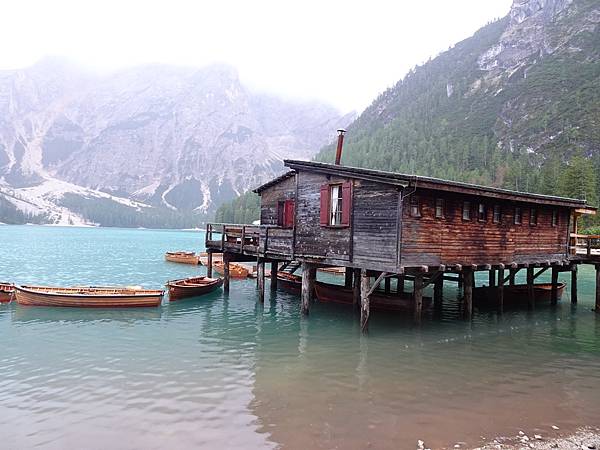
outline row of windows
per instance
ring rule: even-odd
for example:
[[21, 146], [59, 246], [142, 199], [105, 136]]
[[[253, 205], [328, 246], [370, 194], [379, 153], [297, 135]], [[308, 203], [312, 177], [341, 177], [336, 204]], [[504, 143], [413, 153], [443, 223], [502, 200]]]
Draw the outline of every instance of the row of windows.
[[[462, 219], [465, 221], [471, 221], [475, 217], [478, 222], [487, 222], [488, 218], [488, 206], [484, 203], [477, 203], [475, 209], [470, 201], [464, 201], [462, 205]], [[435, 218], [440, 219], [446, 218], [447, 209], [445, 199], [441, 198], [436, 198], [435, 203]], [[421, 217], [421, 204], [418, 196], [410, 196], [410, 214], [414, 217]], [[503, 212], [501, 205], [496, 204], [491, 208], [492, 212], [492, 222], [496, 224], [502, 224]], [[523, 223], [523, 208], [519, 206], [514, 207], [513, 223], [519, 225]], [[529, 208], [529, 225], [538, 225], [538, 212], [536, 208]], [[558, 226], [558, 211], [553, 209], [551, 219], [551, 226]]]

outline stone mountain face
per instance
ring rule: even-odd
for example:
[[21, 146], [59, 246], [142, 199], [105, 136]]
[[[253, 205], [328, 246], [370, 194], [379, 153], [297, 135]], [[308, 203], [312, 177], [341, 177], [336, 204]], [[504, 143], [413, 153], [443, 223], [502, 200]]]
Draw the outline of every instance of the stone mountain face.
[[346, 125], [354, 116], [343, 116], [333, 108], [323, 104], [290, 102], [268, 95], [252, 93], [241, 84], [236, 71], [226, 65], [198, 69], [153, 65], [126, 70], [106, 76], [90, 75], [61, 61], [46, 60], [28, 69], [0, 73], [0, 185], [20, 197], [35, 186], [57, 180], [89, 189], [92, 196], [107, 195], [173, 211], [193, 211], [203, 214], [208, 213], [225, 200], [229, 200], [282, 171], [281, 159], [286, 157], [309, 158], [335, 135], [336, 128]]

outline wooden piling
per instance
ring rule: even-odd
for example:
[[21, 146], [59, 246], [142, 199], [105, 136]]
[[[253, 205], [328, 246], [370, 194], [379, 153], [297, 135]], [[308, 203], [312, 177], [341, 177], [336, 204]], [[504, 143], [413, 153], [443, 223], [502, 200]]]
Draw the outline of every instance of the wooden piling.
[[552, 268], [551, 281], [551, 302], [552, 306], [557, 304], [558, 291], [557, 293], [559, 271], [557, 266], [553, 266]]
[[491, 269], [490, 271], [489, 269], [488, 282], [490, 287], [492, 287], [496, 286], [496, 273], [495, 269]]
[[361, 295], [361, 269], [353, 269], [353, 306], [356, 311], [359, 307]]
[[278, 279], [277, 276], [279, 265], [278, 261], [273, 261], [271, 262], [270, 281], [270, 287], [272, 291], [275, 291], [277, 288]]
[[578, 299], [577, 298], [577, 266], [578, 265], [574, 264], [571, 269], [571, 302], [572, 304], [576, 304]]
[[257, 278], [258, 296], [260, 303], [264, 303], [265, 289], [265, 263], [264, 259], [260, 258], [257, 261]]
[[527, 269], [527, 274], [526, 278], [528, 297], [528, 308], [532, 310], [535, 306], [535, 301], [534, 278], [534, 267], [530, 265]]
[[595, 311], [596, 313], [600, 313], [600, 264], [596, 264], [595, 266], [596, 278], [596, 282], [595, 301]]
[[503, 313], [504, 301], [504, 270], [505, 269], [502, 268], [498, 269], [498, 291], [497, 289], [498, 295], [497, 297], [498, 301], [498, 311], [499, 313]]
[[415, 275], [413, 287], [414, 305], [414, 319], [415, 323], [420, 323], [421, 321], [423, 301], [423, 274], [419, 273]]
[[404, 275], [401, 275], [397, 277], [397, 294], [400, 295], [403, 293], [404, 293], [404, 285], [405, 279]]
[[460, 272], [459, 274], [458, 272], [457, 285], [458, 291], [460, 292], [463, 290], [464, 286], [464, 276], [462, 272]]
[[223, 283], [223, 288], [224, 292], [228, 293], [230, 289], [230, 266], [229, 268], [230, 257], [227, 253], [223, 253], [224, 272], [223, 275], [224, 280]]
[[442, 304], [443, 294], [443, 284], [444, 280], [443, 273], [440, 273], [434, 283], [434, 307], [437, 309], [441, 308]]
[[207, 255], [207, 270], [206, 268], [208, 278], [212, 278], [213, 274], [213, 254], [212, 252], [208, 252]]
[[351, 288], [353, 284], [353, 269], [350, 267], [346, 267], [345, 270], [345, 284], [344, 284], [346, 288]]
[[509, 270], [509, 285], [512, 286], [515, 284], [515, 278], [518, 271], [518, 269], [514, 268], [511, 267]]
[[466, 318], [472, 318], [472, 301], [473, 293], [474, 273], [471, 268], [464, 269], [463, 275], [464, 277], [464, 294], [463, 298], [464, 314]]
[[386, 277], [384, 281], [384, 289], [386, 294], [389, 294], [391, 290], [391, 281], [390, 277]]
[[302, 273], [301, 296], [301, 311], [303, 315], [308, 315], [310, 308], [310, 303], [313, 295], [316, 270], [312, 264], [306, 263], [302, 263]]
[[367, 273], [367, 269], [361, 269], [361, 284], [360, 288], [361, 294], [360, 299], [361, 297], [361, 331], [366, 332], [368, 328], [368, 323], [370, 311], [369, 293], [370, 289], [370, 279]]

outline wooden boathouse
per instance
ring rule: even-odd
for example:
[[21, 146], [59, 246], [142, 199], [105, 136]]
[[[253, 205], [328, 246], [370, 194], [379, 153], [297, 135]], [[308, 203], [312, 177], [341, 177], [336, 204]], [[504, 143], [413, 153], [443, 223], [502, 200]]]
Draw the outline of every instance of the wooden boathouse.
[[595, 256], [589, 246], [584, 254], [577, 253], [577, 246], [588, 237], [576, 234], [578, 218], [584, 214], [595, 214], [596, 210], [581, 200], [527, 193], [432, 178], [315, 162], [284, 160], [288, 172], [255, 189], [260, 196], [260, 225], [208, 224], [206, 238], [210, 274], [212, 253], [223, 253], [225, 264], [225, 291], [229, 289], [228, 263], [234, 261], [257, 261], [259, 299], [264, 302], [265, 263], [271, 263], [271, 287], [276, 288], [279, 264], [296, 262], [302, 266], [301, 309], [308, 315], [313, 294], [317, 268], [332, 266], [346, 268], [345, 287], [353, 289], [354, 304], [360, 308], [362, 329], [367, 329], [370, 310], [370, 297], [379, 286], [390, 293], [390, 279], [395, 279], [399, 296], [404, 292], [404, 279], [413, 280], [413, 308], [415, 321], [420, 321], [423, 308], [423, 289], [433, 283], [435, 303], [441, 301], [444, 280], [456, 280], [462, 287], [463, 311], [469, 318], [472, 313], [474, 277], [475, 271], [488, 271], [490, 286], [497, 286], [498, 309], [503, 307], [505, 285], [513, 284], [518, 271], [526, 270], [529, 302], [531, 309], [535, 304], [534, 280], [548, 269], [552, 274], [552, 301], [556, 303], [559, 272], [571, 271], [571, 300], [577, 302], [577, 263], [596, 264], [597, 286], [596, 306], [600, 311], [600, 256]]

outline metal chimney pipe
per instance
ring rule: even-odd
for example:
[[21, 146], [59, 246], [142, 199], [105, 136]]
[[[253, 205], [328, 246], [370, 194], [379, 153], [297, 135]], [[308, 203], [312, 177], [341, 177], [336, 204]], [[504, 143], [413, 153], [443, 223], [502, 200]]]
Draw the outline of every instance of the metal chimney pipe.
[[345, 129], [339, 129], [337, 130], [338, 134], [338, 139], [336, 153], [335, 161], [335, 165], [340, 165], [341, 158], [342, 154], [342, 149], [343, 145], [344, 135], [346, 131]]

